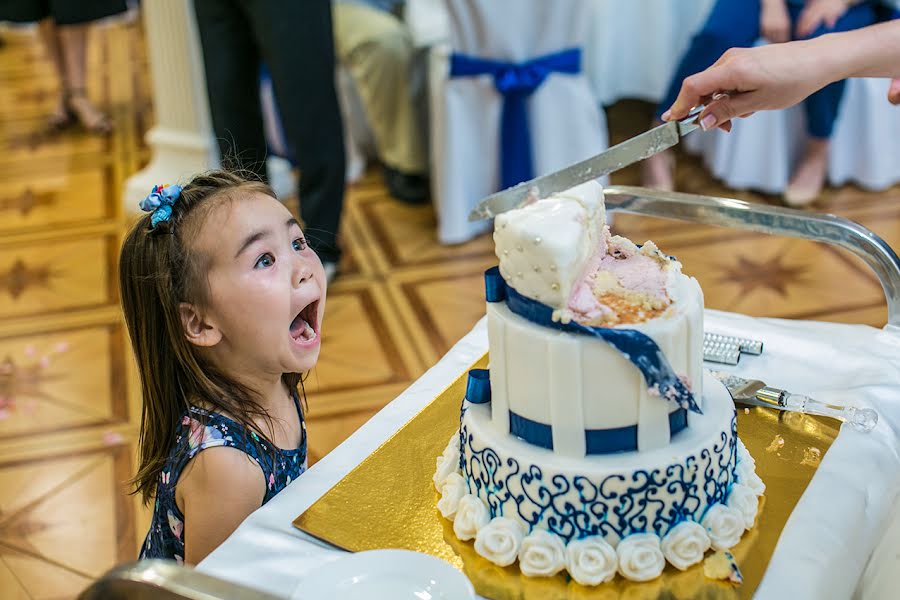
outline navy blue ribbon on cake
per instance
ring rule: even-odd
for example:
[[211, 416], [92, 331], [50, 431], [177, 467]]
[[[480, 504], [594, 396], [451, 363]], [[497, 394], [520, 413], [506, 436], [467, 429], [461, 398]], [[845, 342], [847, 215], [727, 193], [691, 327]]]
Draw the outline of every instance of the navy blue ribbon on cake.
[[[614, 428], [591, 430], [585, 430], [585, 451], [587, 455], [602, 454], [638, 450], [638, 425], [634, 425]], [[552, 429], [550, 425], [537, 422], [509, 411], [510, 433], [534, 445], [553, 450]], [[669, 414], [670, 437], [687, 428], [687, 409], [679, 408]]]
[[503, 97], [500, 132], [500, 190], [534, 178], [531, 141], [527, 110], [527, 98], [538, 88], [551, 73], [578, 74], [581, 70], [581, 52], [579, 48], [572, 48], [519, 63], [476, 57], [456, 52], [450, 55], [449, 78], [492, 75], [496, 89]]
[[661, 398], [667, 401], [674, 402], [681, 408], [700, 414], [702, 413], [691, 392], [671, 367], [662, 351], [653, 339], [641, 332], [633, 329], [594, 327], [583, 325], [573, 320], [567, 323], [553, 320], [551, 307], [522, 295], [506, 284], [497, 267], [492, 267], [485, 272], [486, 298], [488, 302], [500, 302], [506, 300], [508, 308], [514, 313], [536, 324], [572, 333], [587, 335], [603, 340], [615, 348], [640, 370], [649, 389], [655, 389]]
[[[632, 425], [616, 428], [585, 430], [585, 451], [587, 455], [602, 454], [638, 450], [638, 425]], [[509, 411], [509, 425], [511, 434], [531, 444], [553, 450], [552, 427], [549, 425], [532, 420], [522, 416], [513, 411]], [[489, 371], [485, 369], [473, 369], [469, 370], [465, 399], [474, 404], [485, 404], [491, 401]], [[687, 427], [687, 409], [679, 408], [669, 414], [669, 424], [670, 436], [674, 436]]]

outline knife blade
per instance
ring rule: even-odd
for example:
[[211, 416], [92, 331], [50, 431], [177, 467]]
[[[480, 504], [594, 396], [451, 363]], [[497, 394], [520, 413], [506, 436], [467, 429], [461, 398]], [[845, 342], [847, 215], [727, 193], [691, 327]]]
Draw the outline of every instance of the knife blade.
[[724, 385], [735, 403], [776, 409], [813, 415], [827, 416], [849, 424], [859, 431], [866, 432], [870, 431], [878, 424], [878, 414], [873, 409], [834, 405], [818, 401], [806, 396], [771, 387], [759, 380], [745, 379], [729, 373], [710, 371], [711, 375]]
[[508, 210], [515, 208], [524, 202], [533, 188], [543, 198], [575, 186], [604, 176], [676, 145], [681, 138], [699, 127], [696, 119], [701, 110], [695, 110], [686, 118], [680, 121], [668, 122], [618, 144], [597, 155], [557, 171], [516, 185], [491, 195], [478, 204], [469, 214], [468, 221], [488, 219]]

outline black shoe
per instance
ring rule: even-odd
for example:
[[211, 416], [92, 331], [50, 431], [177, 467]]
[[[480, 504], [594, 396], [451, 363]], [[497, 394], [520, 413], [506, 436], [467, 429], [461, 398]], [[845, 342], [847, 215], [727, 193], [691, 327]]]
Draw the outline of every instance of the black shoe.
[[425, 176], [414, 174], [406, 174], [390, 167], [384, 166], [383, 173], [385, 183], [391, 196], [407, 204], [422, 204], [427, 203], [430, 199], [429, 181]]

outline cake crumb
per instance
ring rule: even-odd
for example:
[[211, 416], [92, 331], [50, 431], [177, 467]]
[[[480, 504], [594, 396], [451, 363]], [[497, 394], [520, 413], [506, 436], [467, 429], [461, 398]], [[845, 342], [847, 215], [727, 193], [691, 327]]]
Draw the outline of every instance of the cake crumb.
[[726, 580], [739, 585], [743, 583], [743, 577], [732, 554], [727, 551], [717, 551], [706, 558], [703, 566], [704, 576], [710, 579]]
[[818, 466], [821, 460], [821, 450], [815, 447], [807, 447], [804, 451], [804, 455], [802, 460], [800, 464], [814, 467]]
[[766, 451], [771, 453], [779, 451], [784, 445], [784, 438], [780, 435], [776, 435], [772, 441], [766, 449]]

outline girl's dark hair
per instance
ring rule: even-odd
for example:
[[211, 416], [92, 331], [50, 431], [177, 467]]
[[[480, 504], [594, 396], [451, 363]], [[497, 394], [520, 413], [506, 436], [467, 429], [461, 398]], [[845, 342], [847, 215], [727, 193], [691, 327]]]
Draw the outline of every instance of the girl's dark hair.
[[[210, 211], [224, 201], [255, 192], [276, 197], [270, 187], [263, 182], [228, 171], [212, 171], [195, 177], [185, 186], [174, 205], [171, 218], [151, 229], [149, 214], [141, 218], [128, 233], [121, 250], [119, 268], [121, 298], [125, 319], [139, 370], [143, 402], [140, 438], [140, 466], [132, 482], [146, 505], [154, 498], [160, 473], [175, 442], [179, 419], [191, 405], [199, 403], [215, 412], [225, 413], [275, 448], [270, 439], [254, 422], [254, 417], [265, 423], [272, 432], [272, 420], [260, 404], [258, 394], [206, 361], [186, 338], [179, 312], [180, 302], [203, 305], [207, 293], [206, 272], [208, 257], [192, 249], [190, 241], [195, 238]], [[301, 373], [288, 373], [282, 377], [293, 394], [301, 383]]]

